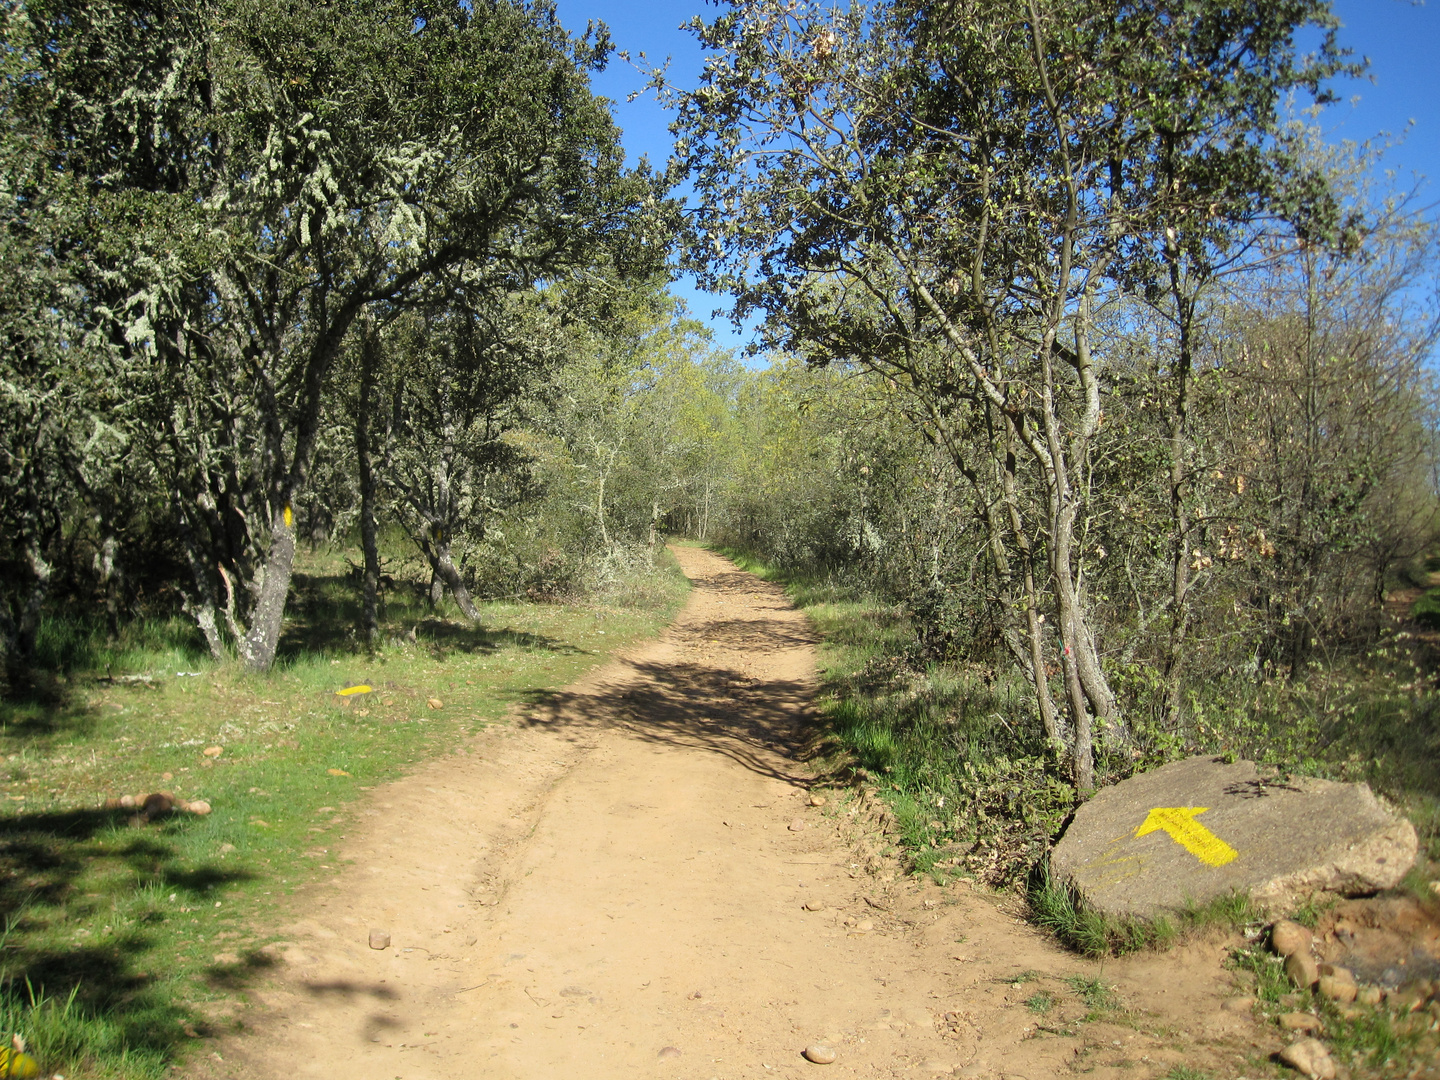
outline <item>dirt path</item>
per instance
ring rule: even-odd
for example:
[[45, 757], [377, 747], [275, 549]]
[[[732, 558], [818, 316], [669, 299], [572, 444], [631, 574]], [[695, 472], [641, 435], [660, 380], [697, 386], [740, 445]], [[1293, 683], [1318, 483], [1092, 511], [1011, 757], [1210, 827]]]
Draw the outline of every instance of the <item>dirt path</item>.
[[[1247, 1015], [1224, 1011], [1216, 945], [1107, 966], [1100, 975], [1127, 1009], [1097, 1015], [1066, 977], [1094, 978], [1096, 965], [1062, 953], [980, 891], [920, 885], [863, 869], [867, 803], [834, 793], [823, 808], [809, 805], [810, 770], [798, 759], [815, 664], [813, 634], [782, 593], [708, 552], [676, 551], [695, 586], [689, 605], [661, 640], [603, 668], [509, 726], [489, 730], [455, 754], [377, 792], [346, 841], [347, 870], [310, 893], [285, 945], [270, 948], [278, 969], [240, 1016], [248, 1033], [219, 1041], [195, 1074], [246, 1078], [319, 1077], [355, 1080], [816, 1077], [1049, 1077], [1080, 1069], [1096, 1076], [1157, 1077], [1180, 1061], [1237, 1076], [1239, 1058], [1264, 1042]], [[816, 1041], [834, 1046], [837, 1062], [812, 1066], [800, 1052]], [[392, 944], [381, 952], [366, 946], [372, 927], [390, 932]]]

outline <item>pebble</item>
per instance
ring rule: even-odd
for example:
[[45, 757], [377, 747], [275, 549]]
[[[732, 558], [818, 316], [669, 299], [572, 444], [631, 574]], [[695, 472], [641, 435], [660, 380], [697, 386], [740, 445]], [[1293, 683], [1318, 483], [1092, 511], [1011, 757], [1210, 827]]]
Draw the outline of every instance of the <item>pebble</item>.
[[1388, 994], [1388, 1002], [1391, 1007], [1402, 1012], [1412, 1012], [1417, 1010], [1425, 1004], [1428, 994], [1415, 987], [1409, 987]]
[[1292, 983], [1300, 989], [1307, 989], [1315, 985], [1319, 978], [1318, 962], [1306, 952], [1297, 952], [1289, 955], [1285, 963], [1285, 970]]
[[1244, 996], [1226, 1000], [1222, 1005], [1222, 1009], [1230, 1012], [1241, 1013], [1247, 1013], [1251, 1011], [1255, 1004], [1257, 999], [1252, 996]]
[[223, 752], [223, 747], [217, 745], [206, 748], [202, 753], [206, 757], [214, 758], [220, 756]]
[[440, 699], [431, 697], [427, 701], [428, 707], [433, 710], [438, 710], [443, 708], [443, 703]]
[[804, 820], [796, 817], [788, 826], [789, 830], [796, 832], [802, 831], [806, 828], [806, 824]]
[[376, 950], [383, 950], [389, 947], [391, 943], [391, 936], [389, 932], [381, 929], [371, 929], [369, 933], [369, 948]]
[[1336, 1075], [1336, 1069], [1327, 1049], [1319, 1040], [1312, 1038], [1301, 1038], [1279, 1052], [1279, 1060], [1314, 1080], [1332, 1080]]
[[824, 901], [818, 900], [813, 900], [804, 903], [804, 909], [808, 911], [815, 912], [826, 910], [826, 905]]
[[1310, 930], [1292, 920], [1279, 920], [1273, 925], [1271, 933], [1271, 945], [1277, 955], [1288, 957], [1299, 951], [1310, 949], [1313, 938]]
[[1385, 994], [1381, 988], [1374, 986], [1365, 986], [1358, 989], [1356, 998], [1359, 1003], [1364, 1005], [1375, 1006], [1380, 1004]]
[[1333, 1001], [1340, 1003], [1348, 1003], [1356, 1000], [1358, 988], [1352, 979], [1346, 979], [1334, 975], [1322, 974], [1318, 980], [1318, 990], [1321, 995]]
[[666, 1046], [661, 1049], [657, 1056], [661, 1059], [672, 1059], [680, 1057], [683, 1053], [676, 1046]]
[[827, 801], [825, 796], [817, 793], [815, 794], [811, 794], [809, 798], [809, 804], [814, 807], [820, 807], [825, 805]]
[[874, 923], [870, 920], [863, 920], [858, 922], [855, 929], [861, 932], [868, 932], [874, 929]]
[[185, 804], [183, 808], [190, 813], [202, 816], [207, 815], [213, 810], [211, 806], [206, 800], [194, 800]]
[[1322, 1024], [1319, 1018], [1309, 1013], [1299, 1012], [1292, 1012], [1281, 1015], [1277, 1020], [1283, 1029], [1294, 1031], [1313, 1032], [1321, 1030]]
[[804, 1049], [803, 1056], [812, 1063], [819, 1064], [830, 1064], [836, 1060], [837, 1055], [835, 1050], [822, 1044], [814, 1044]]

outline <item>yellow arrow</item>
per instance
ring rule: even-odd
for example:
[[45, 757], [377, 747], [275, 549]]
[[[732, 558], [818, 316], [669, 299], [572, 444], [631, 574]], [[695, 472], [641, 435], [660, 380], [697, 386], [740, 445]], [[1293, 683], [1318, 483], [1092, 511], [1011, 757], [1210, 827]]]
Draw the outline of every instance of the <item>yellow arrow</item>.
[[1207, 811], [1207, 807], [1169, 807], [1151, 809], [1142, 825], [1136, 829], [1134, 836], [1138, 838], [1153, 832], [1162, 830], [1202, 862], [1213, 867], [1224, 866], [1239, 856], [1237, 851], [1194, 820], [1196, 816]]

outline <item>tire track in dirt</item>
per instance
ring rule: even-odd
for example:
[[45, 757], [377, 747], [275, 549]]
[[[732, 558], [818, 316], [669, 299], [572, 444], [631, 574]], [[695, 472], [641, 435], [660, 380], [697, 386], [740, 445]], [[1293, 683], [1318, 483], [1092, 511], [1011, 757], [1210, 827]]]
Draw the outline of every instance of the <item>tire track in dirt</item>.
[[[1081, 1070], [1096, 1076], [1156, 1077], [1180, 1061], [1235, 1075], [1239, 1057], [1266, 1045], [1247, 1015], [1222, 1012], [1218, 944], [1109, 964], [1101, 974], [1130, 1009], [1090, 1020], [1064, 978], [1096, 975], [1096, 965], [1062, 953], [982, 892], [874, 877], [863, 866], [868, 802], [847, 797], [810, 807], [811, 771], [800, 758], [815, 675], [814, 632], [780, 591], [705, 550], [676, 551], [694, 586], [689, 604], [664, 635], [468, 742], [460, 751], [375, 792], [343, 847], [344, 871], [304, 895], [286, 941], [267, 950], [278, 965], [239, 1015], [246, 1033], [221, 1039], [189, 1075], [248, 1079], [292, 1077], [417, 1080], [665, 1077], [1047, 1077]], [[819, 1067], [799, 1057], [815, 1041], [833, 1044], [839, 1060]], [[371, 926], [391, 932], [389, 950], [366, 947]], [[1043, 1014], [1024, 1004], [1043, 990], [1056, 1000]]]

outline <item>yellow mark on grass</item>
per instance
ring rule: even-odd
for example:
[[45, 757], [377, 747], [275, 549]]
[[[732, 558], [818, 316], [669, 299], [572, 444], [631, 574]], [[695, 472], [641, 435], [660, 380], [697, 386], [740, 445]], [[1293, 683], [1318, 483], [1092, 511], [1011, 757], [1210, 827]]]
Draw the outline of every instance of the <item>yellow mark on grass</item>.
[[372, 686], [362, 684], [342, 689], [335, 692], [336, 696], [340, 696], [344, 697], [359, 694], [363, 694], [372, 692]]
[[1237, 851], [1193, 819], [1207, 811], [1206, 807], [1151, 808], [1143, 824], [1136, 829], [1134, 836], [1138, 838], [1156, 831], [1163, 831], [1203, 863], [1213, 867], [1224, 866], [1239, 856]]

